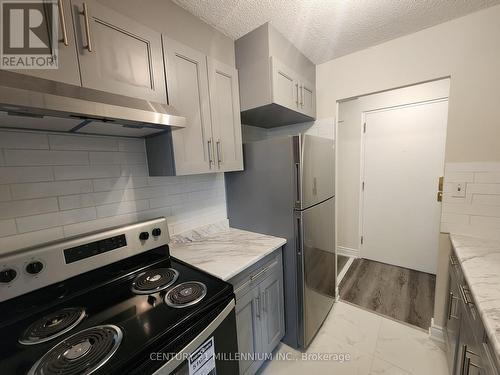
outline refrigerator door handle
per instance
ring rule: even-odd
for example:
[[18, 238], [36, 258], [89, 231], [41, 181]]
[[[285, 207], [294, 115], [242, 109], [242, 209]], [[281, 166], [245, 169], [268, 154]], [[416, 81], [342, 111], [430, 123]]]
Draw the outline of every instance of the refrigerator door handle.
[[302, 255], [302, 232], [301, 234], [302, 229], [302, 225], [300, 216], [299, 215], [296, 219], [296, 227], [297, 225], [296, 232], [296, 243], [297, 255], [300, 256]]
[[296, 192], [296, 205], [299, 209], [300, 208], [301, 198], [301, 191], [300, 172], [300, 163], [295, 163], [295, 172], [296, 188], [295, 186]]

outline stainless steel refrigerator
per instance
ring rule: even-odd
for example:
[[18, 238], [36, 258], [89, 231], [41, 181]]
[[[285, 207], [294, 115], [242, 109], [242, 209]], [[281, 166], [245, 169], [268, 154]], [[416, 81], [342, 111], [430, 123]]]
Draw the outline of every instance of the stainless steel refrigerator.
[[284, 248], [285, 327], [286, 333], [283, 341], [290, 346], [304, 348], [308, 346], [321, 326], [333, 304], [335, 296], [335, 224], [334, 220], [335, 202], [334, 144], [332, 140], [309, 135], [301, 135], [270, 139], [244, 144], [244, 171], [227, 173], [225, 177], [229, 221], [232, 227], [283, 237], [288, 240]]

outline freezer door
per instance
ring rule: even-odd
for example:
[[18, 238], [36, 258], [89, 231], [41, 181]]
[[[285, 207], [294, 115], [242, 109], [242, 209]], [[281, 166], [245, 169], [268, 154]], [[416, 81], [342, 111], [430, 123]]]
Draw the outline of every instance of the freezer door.
[[335, 262], [334, 197], [324, 202], [303, 211], [296, 211], [296, 231], [298, 266], [299, 292], [301, 311], [301, 343], [303, 347], [307, 347], [315, 336], [334, 303], [336, 282]]
[[297, 183], [297, 192], [296, 209], [303, 209], [310, 207], [335, 195], [335, 163], [334, 140], [305, 134], [298, 136], [294, 137], [294, 153]]

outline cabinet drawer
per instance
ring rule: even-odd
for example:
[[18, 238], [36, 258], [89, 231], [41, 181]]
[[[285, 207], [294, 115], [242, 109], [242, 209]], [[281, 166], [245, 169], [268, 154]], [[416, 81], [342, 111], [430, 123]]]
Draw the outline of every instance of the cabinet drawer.
[[237, 300], [247, 293], [248, 291], [261, 282], [270, 274], [280, 267], [281, 267], [282, 259], [281, 248], [274, 252], [238, 275], [229, 281], [233, 286], [235, 295]]

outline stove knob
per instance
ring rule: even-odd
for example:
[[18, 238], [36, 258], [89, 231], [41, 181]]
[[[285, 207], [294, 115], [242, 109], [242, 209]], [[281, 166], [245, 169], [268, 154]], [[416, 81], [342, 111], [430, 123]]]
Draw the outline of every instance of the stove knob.
[[161, 229], [159, 228], [154, 228], [152, 231], [152, 235], [155, 237], [157, 237], [161, 235]]
[[26, 267], [26, 272], [32, 275], [35, 275], [41, 272], [44, 266], [43, 265], [40, 261], [36, 261], [29, 263]]
[[9, 283], [15, 279], [17, 275], [17, 272], [13, 269], [4, 269], [0, 271], [0, 283]]
[[156, 304], [156, 297], [155, 297], [151, 295], [149, 295], [147, 300], [150, 305], [154, 307]]
[[139, 238], [141, 241], [145, 241], [149, 239], [149, 233], [147, 232], [141, 232], [139, 236]]

